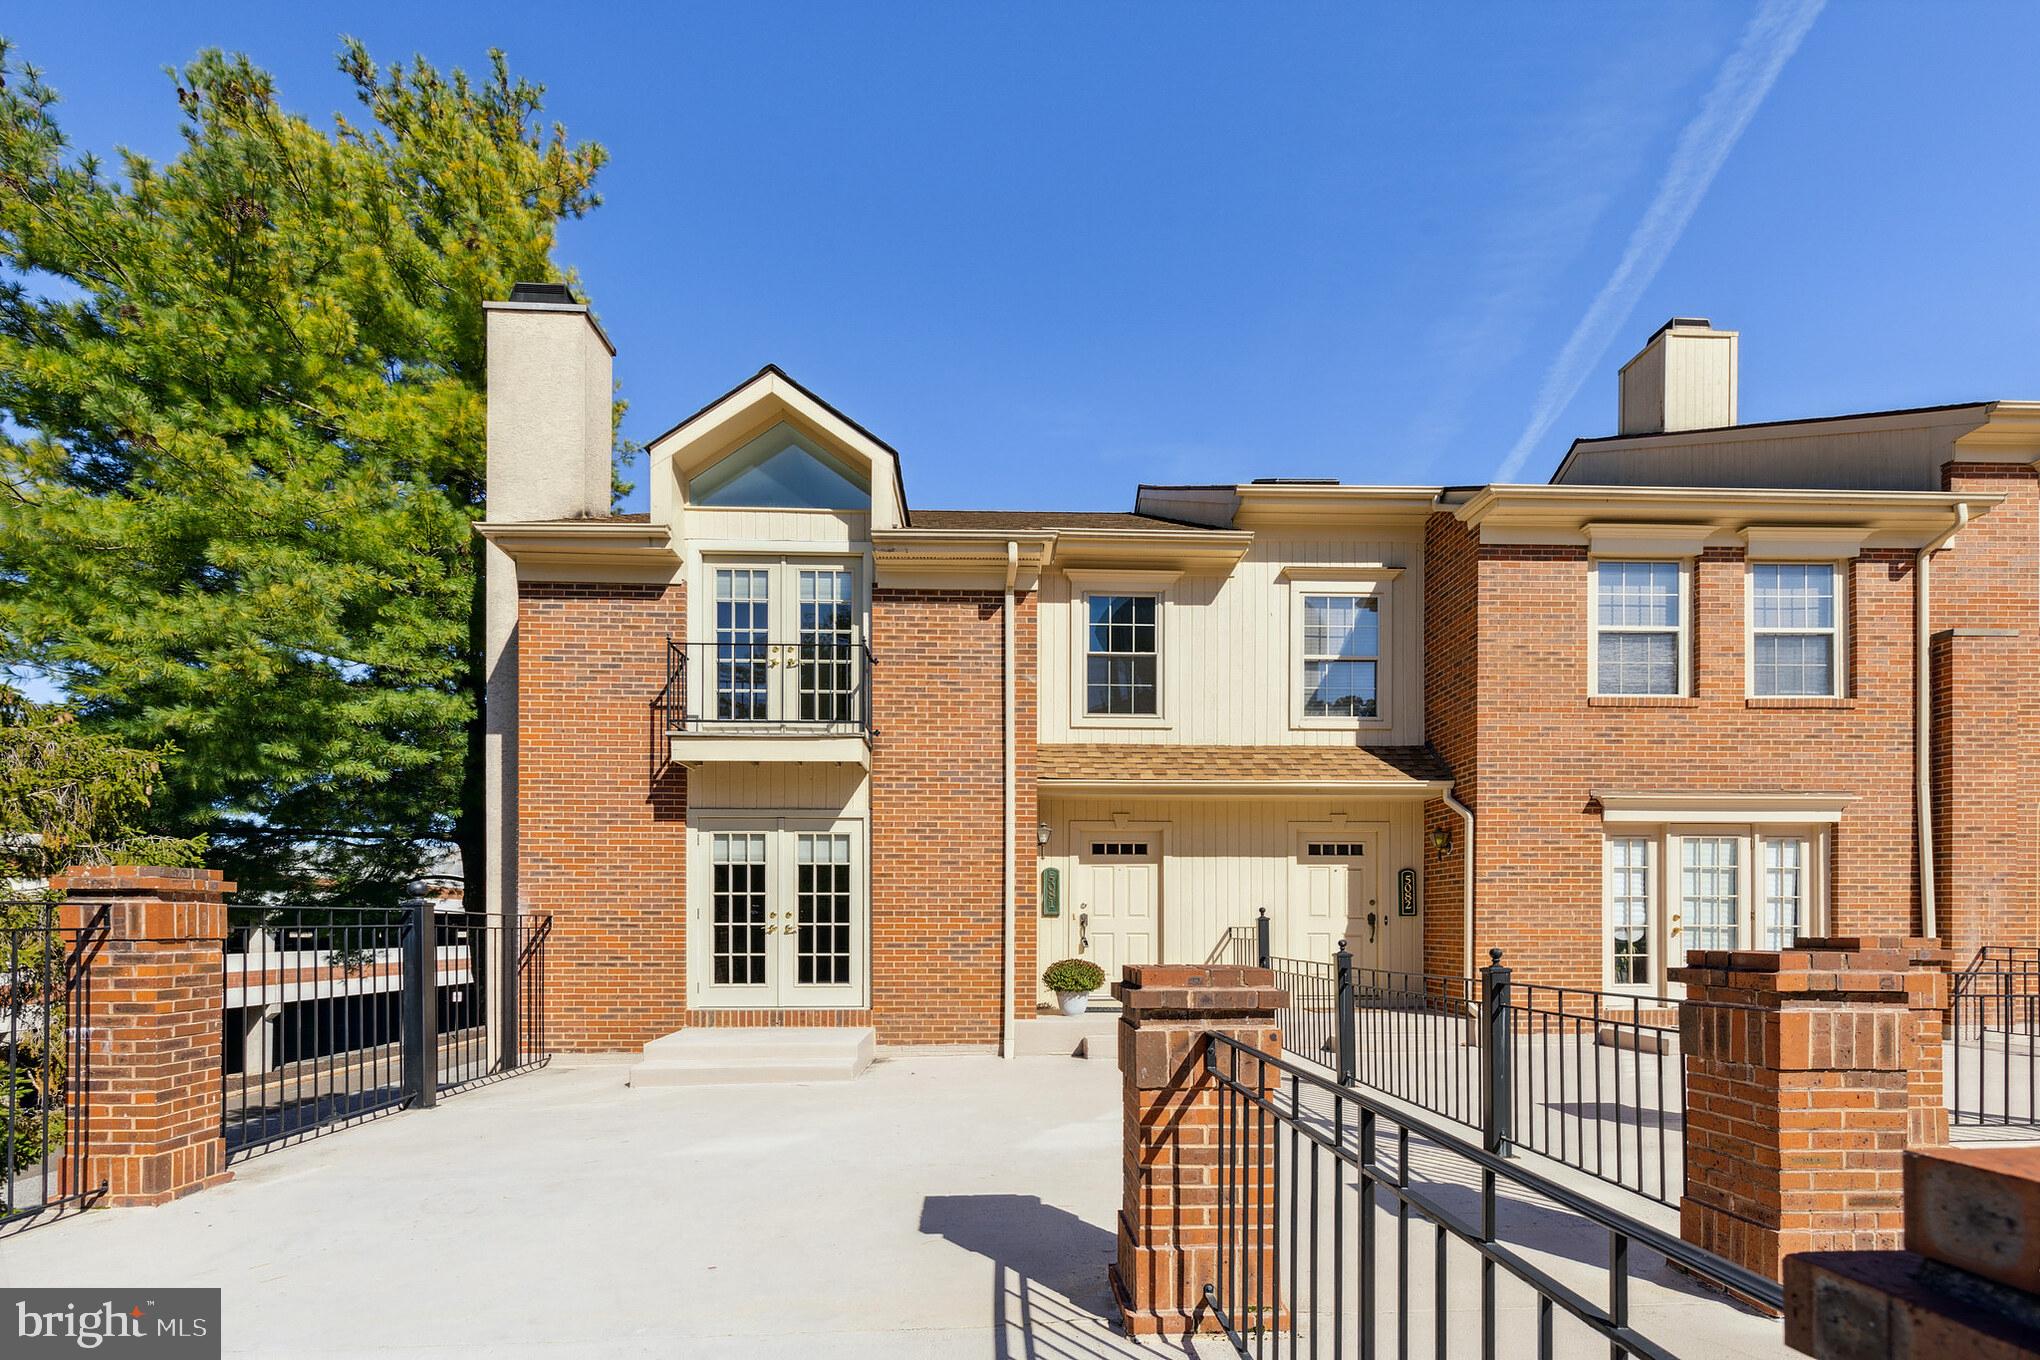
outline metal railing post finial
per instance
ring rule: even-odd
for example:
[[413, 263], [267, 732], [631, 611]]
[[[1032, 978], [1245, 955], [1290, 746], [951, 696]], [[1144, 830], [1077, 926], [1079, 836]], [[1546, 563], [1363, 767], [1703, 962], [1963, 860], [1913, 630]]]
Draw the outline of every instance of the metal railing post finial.
[[1260, 908], [1256, 923], [1257, 941], [1257, 966], [1262, 969], [1272, 968], [1271, 925], [1265, 906]]
[[1513, 1092], [1511, 1058], [1510, 970], [1502, 965], [1502, 949], [1490, 948], [1490, 965], [1482, 970], [1482, 1129], [1484, 1150], [1499, 1156], [1513, 1155]]
[[1342, 939], [1335, 956], [1336, 998], [1336, 1069], [1338, 1082], [1345, 1086], [1353, 1085], [1356, 1074], [1356, 1038], [1357, 996], [1351, 955], [1346, 941]]

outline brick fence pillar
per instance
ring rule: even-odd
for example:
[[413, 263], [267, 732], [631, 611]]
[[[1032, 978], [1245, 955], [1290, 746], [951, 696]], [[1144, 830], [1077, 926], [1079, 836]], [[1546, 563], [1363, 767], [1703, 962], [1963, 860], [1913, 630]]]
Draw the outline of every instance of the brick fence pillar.
[[[1111, 1281], [1128, 1333], [1182, 1335], [1218, 1327], [1204, 1306], [1203, 1286], [1219, 1283], [1221, 1192], [1230, 1200], [1225, 1213], [1227, 1270], [1261, 1298], [1231, 1300], [1236, 1329], [1282, 1327], [1273, 1292], [1275, 1120], [1259, 1121], [1259, 1136], [1241, 1137], [1241, 1128], [1227, 1127], [1227, 1148], [1219, 1145], [1221, 1089], [1205, 1068], [1209, 1034], [1226, 1035], [1253, 1053], [1279, 1057], [1282, 1039], [1273, 1017], [1285, 1002], [1269, 970], [1237, 966], [1129, 965], [1113, 991], [1123, 1004], [1118, 1053], [1123, 1080], [1124, 1188]], [[1228, 1050], [1221, 1050], [1222, 1071], [1264, 1094], [1274, 1089], [1276, 1071], [1241, 1053], [1236, 1073]], [[1255, 1244], [1261, 1259], [1242, 1262], [1234, 1255], [1242, 1241]], [[1246, 1202], [1264, 1223], [1247, 1222]]]
[[1904, 1250], [1802, 1253], [1788, 1258], [1785, 1269], [1785, 1341], [1793, 1348], [1824, 1360], [2027, 1360], [2040, 1356], [2040, 1148], [1931, 1148], [1906, 1153]]
[[[1902, 1232], [1902, 1159], [1913, 1128], [1931, 1133], [1934, 1120], [1914, 1114], [1911, 1070], [1925, 1065], [1922, 1015], [1945, 988], [1945, 973], [1923, 959], [1931, 950], [1908, 940], [1806, 940], [1789, 952], [1692, 951], [1672, 976], [1687, 987], [1680, 1028], [1686, 1066], [1686, 1185], [1680, 1206], [1682, 1237], [1776, 1281], [1785, 1255], [1810, 1250], [1881, 1250], [1897, 1246]], [[1939, 1057], [1937, 1023], [1930, 1081], [1938, 1099]]]
[[105, 1177], [108, 1206], [158, 1204], [229, 1179], [221, 1133], [222, 995], [226, 914], [223, 896], [234, 888], [216, 870], [86, 866], [64, 871], [51, 884], [66, 893], [59, 921], [68, 934], [107, 912], [107, 932], [86, 960], [91, 1012], [69, 1021], [85, 1028], [82, 1071], [71, 1074], [80, 1087], [90, 1138], [83, 1178], [89, 1187]]

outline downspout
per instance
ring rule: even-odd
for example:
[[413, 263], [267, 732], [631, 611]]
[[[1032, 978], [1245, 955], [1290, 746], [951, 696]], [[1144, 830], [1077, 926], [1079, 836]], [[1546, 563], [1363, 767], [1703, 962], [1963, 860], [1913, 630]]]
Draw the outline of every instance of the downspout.
[[1967, 524], [1970, 512], [1967, 503], [1957, 503], [1953, 527], [1917, 552], [1915, 568], [1916, 605], [1915, 756], [1917, 831], [1919, 843], [1921, 922], [1923, 936], [1938, 940], [1939, 934], [1935, 874], [1931, 775], [1930, 614], [1930, 554], [1948, 546]]
[[1017, 540], [1007, 542], [1003, 617], [1003, 895], [1001, 1053], [1007, 1059], [1015, 1056], [1013, 1017], [1015, 1003], [1016, 899], [1016, 670], [1015, 587], [1018, 573], [1019, 553]]
[[1463, 866], [1463, 977], [1474, 977], [1474, 945], [1475, 893], [1474, 884], [1476, 840], [1474, 814], [1454, 794], [1449, 788], [1439, 794], [1446, 806], [1459, 816], [1464, 826], [1465, 838]]

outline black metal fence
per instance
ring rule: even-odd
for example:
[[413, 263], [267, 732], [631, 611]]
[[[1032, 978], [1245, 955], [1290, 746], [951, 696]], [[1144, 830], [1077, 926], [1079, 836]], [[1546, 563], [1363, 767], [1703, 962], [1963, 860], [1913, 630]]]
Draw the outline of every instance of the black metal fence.
[[[1218, 1092], [1218, 1247], [1214, 1277], [1204, 1285], [1204, 1301], [1242, 1357], [1373, 1355], [1392, 1341], [1398, 1354], [1496, 1354], [1499, 1329], [1534, 1319], [1535, 1335], [1509, 1334], [1506, 1349], [1549, 1357], [1605, 1350], [1615, 1358], [1711, 1354], [1714, 1343], [1684, 1334], [1675, 1309], [1632, 1310], [1632, 1284], [1668, 1262], [1697, 1280], [1775, 1311], [1783, 1306], [1780, 1286], [1319, 1073], [1213, 1033], [1203, 1059]], [[1563, 1258], [1524, 1244], [1514, 1222], [1539, 1222], [1538, 1238], [1564, 1240], [1566, 1256], [1598, 1238], [1606, 1264], [1584, 1257], [1571, 1282], [1554, 1272]]]
[[90, 1087], [91, 1030], [96, 1021], [87, 963], [106, 938], [108, 918], [103, 908], [77, 930], [60, 927], [55, 902], [37, 898], [0, 901], [0, 1003], [6, 1043], [0, 1089], [0, 1228], [15, 1228], [63, 1209], [86, 1205], [106, 1191], [106, 1179], [93, 1160], [93, 1133], [85, 1094]]
[[1256, 944], [1257, 930], [1252, 926], [1234, 926], [1225, 929], [1205, 961], [1209, 965], [1255, 966], [1259, 957]]
[[546, 1060], [544, 959], [551, 918], [436, 910], [427, 902], [396, 908], [230, 908], [223, 982], [222, 1129], [230, 1158], [300, 1140], [398, 1108], [432, 1105], [439, 1094], [514, 1073]]
[[1473, 978], [1356, 968], [1344, 944], [1329, 962], [1269, 955], [1265, 913], [1256, 926], [1258, 957], [1290, 999], [1278, 1017], [1285, 1053], [1328, 1067], [1340, 1085], [1356, 1084], [1479, 1132], [1484, 1148], [1505, 1156], [1520, 1148], [1660, 1202], [1676, 1203], [1684, 1185], [1684, 1071], [1675, 1000], [1517, 981], [1494, 949], [1489, 966]]
[[1948, 1083], [1951, 1122], [1962, 1125], [2040, 1125], [2040, 983], [2040, 947], [1989, 945], [1982, 947], [1952, 982], [1948, 1032]]

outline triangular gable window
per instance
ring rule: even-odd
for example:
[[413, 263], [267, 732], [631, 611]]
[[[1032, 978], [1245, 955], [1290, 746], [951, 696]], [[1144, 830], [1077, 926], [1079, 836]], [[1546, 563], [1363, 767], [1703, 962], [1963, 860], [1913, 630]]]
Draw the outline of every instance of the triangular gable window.
[[690, 479], [690, 500], [697, 506], [858, 510], [870, 506], [869, 480], [782, 421]]

